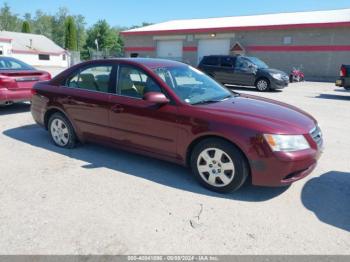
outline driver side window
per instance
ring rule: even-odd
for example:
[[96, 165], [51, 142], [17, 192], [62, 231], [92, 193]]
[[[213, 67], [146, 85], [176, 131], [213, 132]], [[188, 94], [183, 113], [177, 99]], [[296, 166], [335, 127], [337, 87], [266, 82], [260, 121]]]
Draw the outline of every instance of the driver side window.
[[158, 84], [150, 77], [146, 73], [139, 69], [129, 66], [121, 66], [119, 70], [118, 79], [118, 87], [117, 89], [120, 95], [130, 97], [142, 99], [147, 92], [162, 92], [162, 91]]
[[250, 64], [252, 64], [249, 61], [241, 57], [239, 57], [238, 59], [237, 57], [236, 68], [241, 69], [248, 69]]

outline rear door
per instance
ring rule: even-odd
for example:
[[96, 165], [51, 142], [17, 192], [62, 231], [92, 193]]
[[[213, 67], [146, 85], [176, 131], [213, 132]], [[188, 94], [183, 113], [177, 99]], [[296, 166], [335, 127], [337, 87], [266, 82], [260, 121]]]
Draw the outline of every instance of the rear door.
[[235, 74], [234, 66], [236, 61], [236, 57], [226, 56], [228, 57], [221, 57], [220, 66], [220, 72], [216, 76], [220, 78], [220, 82], [224, 84], [235, 84], [237, 81], [237, 77]]
[[208, 75], [214, 78], [218, 81], [220, 82], [222, 77], [220, 73], [221, 73], [220, 57], [218, 56], [206, 56], [208, 57], [204, 57], [199, 66], [199, 70], [200, 69]]
[[63, 105], [65, 111], [76, 126], [86, 139], [91, 140], [104, 139], [110, 137], [109, 126], [109, 101], [112, 88], [115, 83], [112, 76], [114, 74], [116, 66], [111, 63], [100, 63], [85, 67], [73, 73], [62, 87], [62, 94], [59, 99], [59, 103]]
[[110, 120], [110, 124], [114, 141], [125, 146], [170, 158], [176, 158], [176, 146], [178, 129], [177, 124], [177, 106], [171, 103], [161, 106], [153, 104], [143, 100], [144, 94], [148, 92], [164, 92], [159, 84], [150, 76], [141, 69], [137, 67], [129, 65], [120, 65], [118, 72], [117, 83], [117, 94], [111, 96]]

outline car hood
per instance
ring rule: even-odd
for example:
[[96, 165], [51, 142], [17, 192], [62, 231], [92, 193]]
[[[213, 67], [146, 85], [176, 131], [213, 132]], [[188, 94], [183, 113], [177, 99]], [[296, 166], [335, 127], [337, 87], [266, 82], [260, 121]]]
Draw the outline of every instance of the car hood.
[[278, 74], [287, 75], [286, 73], [280, 70], [275, 69], [271, 68], [268, 68], [264, 69], [259, 69], [260, 71], [268, 74]]
[[220, 102], [202, 105], [199, 106], [201, 111], [202, 110], [208, 115], [212, 116], [214, 121], [219, 120], [228, 121], [235, 125], [239, 125], [251, 128], [261, 132], [279, 134], [307, 134], [314, 128], [317, 122], [312, 116], [298, 108], [284, 103], [260, 97], [249, 95], [240, 95]]

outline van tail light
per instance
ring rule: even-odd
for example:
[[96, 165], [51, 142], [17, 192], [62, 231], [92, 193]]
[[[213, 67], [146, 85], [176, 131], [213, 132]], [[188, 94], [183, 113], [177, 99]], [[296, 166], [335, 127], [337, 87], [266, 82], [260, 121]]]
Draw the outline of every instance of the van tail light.
[[347, 71], [345, 66], [342, 66], [340, 71], [340, 75], [341, 77], [345, 77], [347, 75]]

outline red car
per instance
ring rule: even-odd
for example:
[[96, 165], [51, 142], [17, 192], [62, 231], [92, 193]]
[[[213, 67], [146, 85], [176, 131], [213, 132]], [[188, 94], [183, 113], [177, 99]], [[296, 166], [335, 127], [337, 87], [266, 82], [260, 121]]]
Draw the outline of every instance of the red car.
[[28, 65], [21, 61], [10, 57], [0, 57], [0, 105], [10, 105], [17, 102], [27, 101], [31, 100], [32, 94], [31, 92], [33, 85], [39, 81], [45, 81], [51, 79], [51, 75], [47, 72], [36, 70], [33, 66]]
[[191, 167], [194, 174], [203, 185], [212, 190], [220, 192], [234, 191], [240, 188], [250, 176], [254, 185], [273, 186], [288, 185], [305, 177], [313, 171], [321, 154], [323, 143], [321, 130], [313, 117], [298, 108], [279, 102], [254, 96], [235, 93], [227, 89], [200, 71], [187, 65], [174, 61], [150, 59], [117, 59], [111, 60], [90, 61], [74, 66], [47, 82], [35, 84], [31, 110], [36, 122], [48, 129], [53, 142], [59, 147], [73, 148], [77, 142], [95, 142], [113, 146]]

